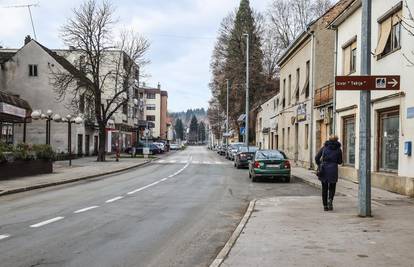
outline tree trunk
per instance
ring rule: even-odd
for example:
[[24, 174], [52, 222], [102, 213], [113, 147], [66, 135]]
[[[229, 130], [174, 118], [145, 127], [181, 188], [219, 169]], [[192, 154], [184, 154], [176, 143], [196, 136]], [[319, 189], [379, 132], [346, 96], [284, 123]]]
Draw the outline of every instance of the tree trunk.
[[104, 162], [105, 160], [105, 154], [106, 138], [105, 125], [99, 125], [99, 145], [97, 161], [100, 162]]

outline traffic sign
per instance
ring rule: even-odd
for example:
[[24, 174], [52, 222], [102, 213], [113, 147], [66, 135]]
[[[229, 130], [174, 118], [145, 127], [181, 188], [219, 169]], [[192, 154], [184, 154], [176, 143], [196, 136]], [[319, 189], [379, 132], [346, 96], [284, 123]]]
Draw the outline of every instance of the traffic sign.
[[400, 76], [394, 75], [385, 75], [381, 76], [335, 76], [335, 90], [341, 91], [348, 90], [352, 91], [357, 90], [400, 90]]

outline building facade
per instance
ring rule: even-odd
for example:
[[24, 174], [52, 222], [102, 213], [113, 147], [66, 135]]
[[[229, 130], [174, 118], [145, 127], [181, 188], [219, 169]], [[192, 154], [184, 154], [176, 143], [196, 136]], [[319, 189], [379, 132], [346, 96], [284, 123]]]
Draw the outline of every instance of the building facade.
[[[401, 75], [401, 91], [371, 91], [371, 156], [372, 185], [392, 191], [408, 195], [414, 195], [414, 173], [412, 169], [414, 159], [404, 147], [414, 139], [414, 92], [412, 88], [414, 81], [412, 62], [412, 53], [414, 49], [414, 36], [407, 31], [403, 25], [406, 19], [410, 18], [410, 9], [414, 11], [414, 4], [409, 1], [407, 7], [402, 0], [372, 1], [372, 18], [371, 41], [372, 45], [371, 68], [372, 75]], [[336, 112], [335, 116], [336, 132], [342, 141], [344, 154], [344, 166], [340, 168], [340, 176], [358, 182], [358, 168], [360, 160], [365, 160], [359, 158], [359, 139], [360, 93], [356, 91], [336, 91]], [[329, 26], [336, 34], [337, 41], [336, 46], [337, 55], [336, 64], [336, 75], [359, 75], [361, 66], [361, 1], [352, 1], [348, 6]]]
[[279, 106], [279, 93], [265, 102], [257, 108], [256, 123], [256, 146], [261, 149], [279, 149], [278, 141], [279, 143], [278, 128]]

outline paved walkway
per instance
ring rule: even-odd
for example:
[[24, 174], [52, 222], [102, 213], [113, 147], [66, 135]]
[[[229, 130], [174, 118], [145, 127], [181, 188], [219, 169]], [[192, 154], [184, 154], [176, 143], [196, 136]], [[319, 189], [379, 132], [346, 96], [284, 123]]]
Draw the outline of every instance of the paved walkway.
[[14, 178], [6, 180], [0, 180], [0, 195], [15, 193], [50, 186], [73, 182], [81, 180], [121, 171], [136, 167], [147, 163], [148, 159], [136, 158], [123, 158], [117, 163], [114, 158], [108, 156], [106, 162], [96, 162], [96, 157], [89, 157], [73, 160], [70, 168], [67, 161], [54, 162], [54, 172], [50, 174], [31, 176], [18, 178]]
[[[338, 184], [338, 190], [342, 195], [335, 198], [333, 212], [324, 212], [322, 206], [320, 197], [281, 197], [258, 200], [245, 227], [225, 260], [221, 266], [258, 266], [263, 267], [272, 266], [414, 266], [414, 200], [407, 197], [395, 194], [379, 189], [373, 189], [373, 218], [361, 218], [357, 216], [357, 185], [347, 181], [341, 180]], [[293, 174], [308, 183], [318, 184], [317, 177], [305, 169], [295, 168]]]

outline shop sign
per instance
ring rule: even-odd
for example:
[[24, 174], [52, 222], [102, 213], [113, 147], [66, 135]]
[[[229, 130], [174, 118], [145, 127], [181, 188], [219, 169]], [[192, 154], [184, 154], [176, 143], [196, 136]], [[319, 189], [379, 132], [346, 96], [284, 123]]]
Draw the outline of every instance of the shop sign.
[[303, 121], [307, 120], [306, 119], [306, 104], [300, 104], [297, 109], [297, 120], [298, 122]]
[[0, 102], [0, 113], [8, 114], [11, 115], [23, 118], [27, 117], [26, 116], [26, 110], [22, 108], [13, 105], [7, 104], [9, 103]]

